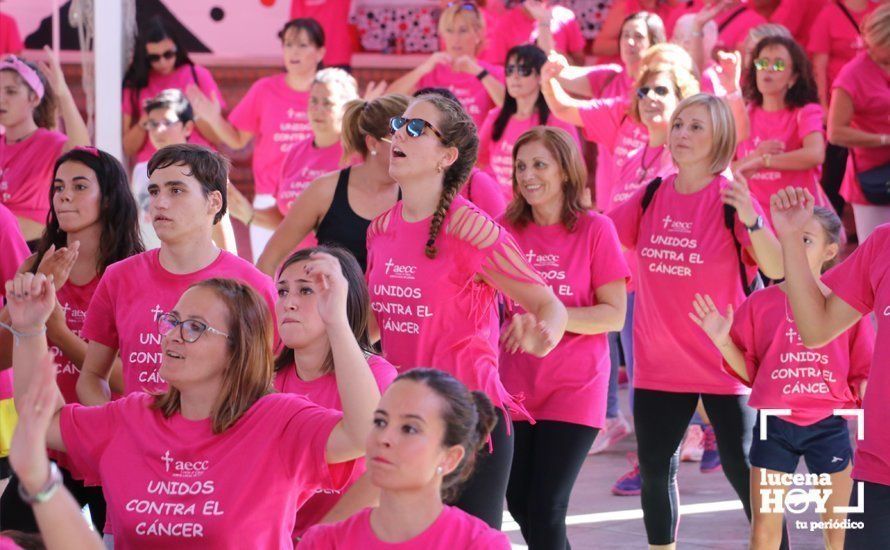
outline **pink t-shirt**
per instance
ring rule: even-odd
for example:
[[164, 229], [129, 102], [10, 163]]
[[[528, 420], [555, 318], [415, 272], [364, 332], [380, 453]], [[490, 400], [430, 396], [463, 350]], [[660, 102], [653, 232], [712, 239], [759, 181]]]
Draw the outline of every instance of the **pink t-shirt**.
[[39, 127], [31, 136], [17, 143], [7, 143], [6, 134], [0, 134], [0, 203], [6, 206], [14, 215], [45, 224], [50, 207], [49, 194], [55, 162], [60, 155], [67, 138], [64, 134]]
[[[454, 71], [448, 64], [438, 64], [433, 70], [422, 77], [418, 82], [416, 89], [428, 87], [441, 87], [449, 89], [459, 100], [467, 112], [473, 119], [477, 126], [481, 125], [488, 113], [495, 105], [481, 81], [477, 79], [476, 75]], [[491, 75], [502, 83], [504, 82], [504, 68], [481, 60], [477, 60], [478, 64], [488, 71]]]
[[[345, 2], [341, 0], [291, 0], [290, 18], [312, 18], [319, 22], [324, 29], [325, 37], [325, 55], [323, 60], [324, 66], [350, 65], [352, 54], [359, 49], [358, 39], [354, 28], [349, 22], [350, 8], [351, 2]], [[263, 5], [271, 5], [267, 3]]]
[[[505, 63], [507, 53], [512, 47], [530, 43], [534, 44], [538, 38], [538, 23], [520, 6], [516, 6], [500, 16], [497, 30], [491, 38], [491, 42], [487, 46], [487, 59], [499, 64]], [[559, 53], [580, 53], [584, 51], [585, 41], [573, 11], [565, 7], [556, 5], [552, 7], [552, 16], [550, 28], [555, 48]]]
[[823, 280], [838, 297], [864, 315], [874, 312], [877, 330], [868, 387], [863, 403], [865, 428], [865, 437], [857, 442], [852, 476], [856, 479], [890, 486], [890, 402], [887, 398], [890, 393], [890, 339], [890, 256], [890, 223], [880, 226], [841, 264], [824, 275]]
[[343, 151], [340, 140], [327, 147], [319, 148], [314, 145], [314, 138], [311, 137], [295, 144], [285, 156], [282, 166], [281, 175], [276, 190], [276, 200], [278, 208], [282, 215], [287, 214], [293, 201], [318, 177], [342, 167], [341, 162]]
[[828, 1], [816, 18], [810, 32], [810, 37], [807, 50], [811, 55], [824, 54], [828, 55], [827, 76], [827, 84], [829, 89], [842, 68], [848, 62], [865, 47], [858, 27], [867, 15], [877, 7], [877, 3], [869, 2], [863, 12], [857, 12], [847, 7], [847, 11], [851, 14], [858, 26], [855, 26], [844, 13], [836, 1]]
[[230, 123], [240, 130], [253, 133], [253, 157], [252, 161], [255, 193], [260, 194], [275, 194], [282, 165], [287, 152], [296, 143], [313, 137], [307, 113], [309, 93], [294, 90], [288, 86], [283, 73], [262, 78], [254, 83], [229, 116]]
[[[194, 73], [191, 65], [186, 64], [165, 75], [150, 72], [148, 85], [144, 88], [140, 89], [134, 103], [133, 98], [133, 90], [129, 88], [123, 88], [122, 105], [123, 113], [130, 116], [136, 122], [142, 115], [144, 103], [167, 89], [177, 89], [184, 92], [188, 86], [195, 84], [209, 97], [216, 96], [224, 109], [225, 103], [221, 93], [210, 71], [201, 65], [194, 65]], [[136, 158], [137, 163], [148, 161], [156, 150], [147, 135], [145, 141]], [[196, 127], [189, 138], [189, 142], [207, 146], [211, 145]]]
[[314, 526], [299, 543], [300, 550], [350, 550], [360, 548], [368, 550], [509, 550], [511, 546], [507, 535], [490, 527], [481, 520], [455, 507], [443, 505], [443, 509], [439, 516], [429, 527], [416, 537], [400, 543], [389, 543], [381, 541], [374, 532], [370, 523], [371, 508], [367, 508], [340, 523]]
[[596, 203], [599, 210], [604, 211], [609, 210], [609, 204], [617, 178], [634, 152], [646, 146], [648, 139], [648, 131], [645, 126], [636, 122], [627, 114], [629, 100], [626, 96], [591, 100], [588, 104], [578, 109], [583, 125], [583, 135], [589, 140], [597, 143], [598, 147], [595, 186]]
[[[14, 215], [4, 206], [0, 203], [0, 305], [5, 297], [5, 285], [7, 281], [13, 279], [19, 267], [30, 254], [28, 247], [19, 229], [18, 223]], [[13, 398], [13, 369], [0, 370], [0, 400]]]
[[[453, 201], [436, 241], [437, 257], [431, 260], [424, 253], [432, 217], [409, 223], [402, 218], [402, 201], [371, 223], [368, 232], [368, 259], [366, 275], [369, 285], [371, 307], [380, 329], [382, 349], [388, 360], [399, 368], [434, 367], [452, 374], [470, 389], [484, 391], [498, 408], [514, 408], [524, 413], [504, 387], [498, 375], [498, 340], [499, 336], [497, 291], [479, 278], [487, 270], [533, 284], [546, 284], [528, 265], [510, 234], [458, 194]], [[473, 242], [490, 244], [480, 249]], [[459, 237], [469, 228], [466, 239]], [[510, 268], [495, 262], [496, 257]]]
[[16, 20], [11, 16], [4, 13], [0, 13], [0, 54], [5, 54], [9, 53], [18, 55], [22, 51], [24, 47]]
[[[769, 22], [779, 24], [788, 29], [797, 42], [804, 45], [808, 43], [810, 29], [816, 16], [825, 4], [825, 0], [781, 0], [779, 4], [768, 17], [760, 14], [751, 7], [751, 2], [746, 2], [739, 6], [734, 6], [724, 11], [714, 19], [720, 29], [717, 46], [723, 48], [744, 51], [744, 43], [751, 29], [761, 24]], [[727, 23], [731, 15], [743, 7], [744, 11]]]
[[[740, 395], [748, 392], [746, 387], [723, 370], [721, 354], [704, 333], [686, 314], [690, 309], [696, 293], [709, 294], [722, 312], [728, 303], [736, 307], [746, 298], [738, 269], [738, 258], [732, 237], [725, 225], [720, 190], [729, 183], [723, 176], [717, 176], [704, 188], [692, 194], [679, 194], [674, 187], [675, 176], [668, 176], [654, 196], [643, 216], [641, 205], [645, 189], [641, 189], [627, 201], [610, 212], [623, 246], [635, 250], [638, 263], [637, 289], [634, 313], [634, 387], [661, 391]], [[751, 244], [747, 230], [735, 217], [734, 231], [743, 248]], [[748, 266], [754, 265], [747, 253], [742, 254]], [[754, 271], [749, 269], [747, 275], [749, 281], [754, 277]], [[763, 214], [756, 202], [754, 209]]]
[[[512, 184], [513, 163], [512, 156], [514, 144], [523, 133], [541, 124], [537, 112], [527, 119], [521, 120], [517, 119], [515, 115], [510, 118], [498, 142], [493, 140], [493, 133], [494, 123], [502, 109], [496, 108], [489, 113], [479, 132], [480, 140], [478, 158], [478, 165], [489, 172], [496, 179], [507, 202], [513, 197]], [[564, 129], [570, 134], [580, 149], [580, 143], [577, 130], [574, 126], [557, 118], [551, 114], [545, 125]]]
[[586, 75], [593, 94], [593, 98], [599, 99], [614, 98], [627, 98], [633, 86], [634, 82], [622, 65], [618, 64], [604, 64], [591, 67], [591, 70]]
[[[502, 349], [500, 357], [502, 381], [509, 392], [525, 396], [523, 404], [534, 419], [566, 422], [599, 428], [604, 426], [610, 367], [607, 333], [588, 335], [567, 332], [556, 347], [542, 359], [523, 352], [509, 353]], [[621, 246], [611, 220], [600, 214], [588, 212], [579, 216], [574, 231], [568, 231], [562, 223], [546, 226], [531, 223], [523, 227], [504, 225], [513, 235], [532, 267], [542, 274], [555, 294], [567, 308], [596, 306], [596, 289], [617, 280], [626, 280], [630, 274], [621, 252]]]
[[291, 536], [299, 493], [310, 489], [339, 488], [350, 477], [355, 461], [332, 465], [325, 464], [325, 449], [329, 436], [342, 414], [316, 405], [298, 396], [274, 393], [258, 399], [234, 425], [220, 434], [213, 434], [211, 420], [188, 420], [178, 412], [167, 418], [151, 405], [153, 396], [137, 393], [98, 407], [67, 405], [61, 410], [60, 429], [69, 456], [88, 485], [102, 485], [114, 531], [116, 549], [191, 548], [292, 548]]
[[[823, 123], [823, 108], [817, 103], [811, 103], [800, 108], [792, 108], [769, 112], [754, 104], [748, 106], [748, 115], [750, 123], [750, 136], [738, 145], [737, 158], [741, 159], [753, 152], [763, 140], [779, 140], [785, 144], [785, 152], [795, 151], [802, 147], [804, 138], [814, 132], [824, 136]], [[818, 194], [817, 190], [821, 176], [821, 165], [807, 170], [780, 170], [763, 168], [748, 175], [748, 183], [753, 196], [760, 204], [764, 211], [768, 213], [770, 197], [780, 189], [790, 186], [808, 189], [814, 196]]]
[[[84, 285], [76, 285], [69, 280], [57, 292], [57, 300], [65, 314], [66, 325], [75, 334], [80, 336], [83, 328], [89, 304], [99, 284], [100, 278], [96, 277]], [[81, 370], [54, 344], [50, 341], [50, 351], [54, 356], [57, 372], [57, 383], [66, 403], [79, 403], [75, 387]]]
[[[855, 408], [860, 405], [859, 384], [867, 378], [874, 345], [874, 330], [869, 319], [864, 317], [859, 322], [830, 343], [817, 349], [808, 349], [803, 345], [785, 292], [779, 286], [771, 286], [755, 292], [741, 305], [735, 315], [731, 331], [732, 340], [744, 355], [748, 378], [753, 381], [749, 405], [758, 409], [789, 408], [793, 414], [781, 417], [785, 420], [803, 426], [810, 425], [831, 416], [834, 409]], [[735, 376], [730, 366], [723, 364], [728, 373]]]
[[734, 6], [717, 15], [714, 19], [720, 30], [715, 48], [722, 49], [744, 51], [744, 44], [750, 29], [769, 21], [747, 5], [738, 6]]
[[[342, 405], [335, 376], [333, 372], [311, 381], [304, 381], [297, 374], [295, 366], [291, 364], [277, 371], [274, 381], [275, 389], [282, 393], [298, 394], [315, 404], [333, 410], [342, 411]], [[306, 502], [298, 508], [293, 535], [296, 540], [303, 535], [307, 529], [316, 524], [331, 510], [341, 497], [365, 472], [364, 458], [356, 459], [356, 465], [350, 478], [339, 490], [324, 489], [312, 490], [301, 496], [300, 500]], [[368, 358], [368, 364], [382, 394], [398, 375], [396, 369], [380, 356], [373, 355]]]
[[[834, 88], [843, 89], [851, 98], [854, 110], [851, 126], [862, 131], [879, 134], [890, 134], [890, 75], [883, 71], [870, 57], [867, 52], [863, 51], [855, 56], [840, 72], [834, 82]], [[842, 196], [849, 202], [856, 204], [869, 204], [862, 192], [855, 174], [890, 162], [890, 145], [881, 147], [851, 148], [841, 192]]]
[[160, 249], [155, 249], [131, 257], [111, 265], [106, 270], [91, 300], [81, 335], [88, 341], [94, 341], [119, 351], [124, 375], [124, 393], [164, 391], [167, 387], [158, 370], [162, 361], [161, 340], [157, 327], [158, 316], [173, 309], [183, 293], [194, 283], [216, 277], [237, 279], [250, 285], [265, 299], [274, 318], [274, 307], [277, 295], [272, 279], [257, 270], [252, 264], [221, 249], [218, 258], [205, 268], [191, 274], [174, 274], [164, 269], [159, 260]]
[[467, 199], [478, 207], [492, 218], [497, 218], [501, 216], [505, 210], [507, 202], [501, 189], [494, 177], [487, 173], [474, 167], [466, 184], [461, 188], [460, 195]]

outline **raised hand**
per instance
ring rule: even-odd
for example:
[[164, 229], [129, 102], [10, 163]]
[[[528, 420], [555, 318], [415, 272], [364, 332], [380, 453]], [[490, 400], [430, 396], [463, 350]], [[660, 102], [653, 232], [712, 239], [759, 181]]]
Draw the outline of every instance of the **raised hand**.
[[452, 57], [448, 53], [441, 51], [432, 54], [425, 60], [421, 66], [425, 73], [432, 71], [436, 66], [442, 64], [451, 65], [453, 61]]
[[537, 21], [548, 21], [552, 18], [551, 10], [545, 3], [540, 0], [524, 0], [523, 6], [532, 17]]
[[53, 284], [56, 291], [63, 287], [66, 282], [75, 263], [79, 253], [80, 241], [76, 241], [69, 247], [62, 247], [57, 250], [54, 244], [47, 250], [37, 268], [37, 272], [49, 276], [53, 276]]
[[57, 408], [58, 392], [55, 381], [55, 366], [51, 356], [48, 352], [33, 368], [31, 382], [23, 396], [16, 396], [16, 408], [18, 412], [18, 420], [11, 444], [9, 459], [11, 465], [21, 483], [29, 494], [36, 494], [46, 482], [49, 474], [49, 462], [47, 454], [47, 432]]
[[729, 185], [721, 190], [721, 198], [724, 203], [730, 205], [735, 209], [740, 221], [748, 227], [754, 224], [758, 215], [754, 207], [752, 197], [747, 182], [744, 177], [738, 177], [729, 181]]
[[53, 90], [58, 93], [67, 88], [67, 83], [58, 57], [52, 49], [48, 46], [44, 46], [43, 50], [48, 59], [46, 62], [42, 61], [38, 63], [38, 67], [49, 82]]
[[808, 190], [789, 186], [780, 190], [770, 198], [770, 211], [773, 228], [779, 238], [793, 236], [800, 234], [813, 215], [815, 200], [813, 196]]
[[7, 307], [14, 328], [19, 331], [27, 333], [38, 331], [43, 329], [56, 304], [56, 297], [51, 274], [48, 278], [45, 274], [19, 273], [13, 279], [6, 282], [6, 295], [8, 303]]
[[718, 64], [717, 71], [719, 80], [722, 86], [727, 93], [733, 93], [740, 90], [742, 59], [741, 53], [737, 51], [728, 52], [720, 51], [716, 51]]
[[207, 96], [199, 87], [194, 84], [190, 84], [185, 90], [185, 94], [191, 105], [197, 119], [211, 120], [217, 117], [221, 116], [221, 105], [218, 96], [214, 93], [212, 98]]
[[732, 304], [728, 304], [725, 316], [721, 315], [710, 296], [696, 293], [693, 305], [694, 312], [690, 312], [689, 316], [707, 335], [718, 348], [730, 342], [730, 331], [734, 317]]
[[387, 82], [383, 80], [378, 81], [369, 81], [366, 86], [362, 99], [368, 102], [372, 101], [384, 95], [387, 88]]
[[227, 202], [228, 210], [231, 216], [246, 224], [254, 214], [253, 207], [250, 202], [231, 182], [227, 182]]
[[311, 259], [304, 264], [304, 271], [308, 278], [313, 282], [317, 296], [317, 309], [322, 320], [328, 328], [341, 324], [348, 325], [347, 310], [348, 282], [343, 274], [339, 261], [330, 254], [317, 252], [312, 254]]
[[520, 350], [539, 357], [546, 355], [557, 343], [547, 327], [543, 322], [539, 322], [533, 314], [529, 313], [515, 314], [501, 335], [500, 340], [506, 351], [514, 353]]
[[553, 61], [548, 61], [541, 67], [541, 79], [542, 83], [554, 78], [558, 78], [563, 70], [563, 65], [557, 62]]
[[752, 154], [759, 156], [767, 154], [771, 155], [782, 154], [785, 150], [785, 142], [777, 139], [768, 139], [760, 142]]
[[460, 72], [476, 75], [483, 70], [482, 66], [478, 64], [474, 58], [468, 55], [462, 55], [454, 59], [452, 66], [453, 70]]

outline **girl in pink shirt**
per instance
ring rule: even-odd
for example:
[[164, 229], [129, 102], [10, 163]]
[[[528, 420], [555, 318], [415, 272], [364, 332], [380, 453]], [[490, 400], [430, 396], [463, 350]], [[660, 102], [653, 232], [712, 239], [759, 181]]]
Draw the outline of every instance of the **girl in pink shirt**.
[[[210, 71], [192, 62], [181, 40], [161, 17], [153, 17], [139, 32], [134, 51], [133, 59], [124, 76], [122, 105], [123, 113], [123, 149], [125, 154], [135, 159], [135, 163], [147, 161], [156, 149], [150, 140], [145, 126], [148, 120], [143, 108], [145, 102], [167, 89], [177, 89], [183, 92], [190, 86], [195, 86], [208, 96], [222, 102], [222, 95]], [[213, 130], [207, 122], [199, 118], [196, 122], [197, 129], [190, 137], [190, 142], [207, 145], [218, 141]]]
[[523, 404], [535, 422], [534, 426], [519, 414], [513, 417], [516, 440], [507, 497], [508, 507], [530, 547], [567, 548], [565, 518], [572, 487], [597, 433], [604, 425], [610, 368], [607, 332], [620, 330], [624, 322], [627, 296], [625, 287], [629, 274], [613, 224], [604, 216], [591, 212], [585, 201], [586, 168], [570, 136], [562, 129], [539, 127], [521, 135], [515, 146], [514, 197], [503, 220], [533, 268], [539, 271], [568, 310], [567, 334], [547, 357], [539, 358], [517, 350], [510, 328], [504, 333], [500, 359], [501, 377], [508, 392], [525, 395]]
[[[365, 357], [382, 394], [397, 375], [396, 369], [384, 359], [374, 353], [368, 337], [367, 327], [370, 310], [366, 284], [360, 266], [349, 252], [340, 248], [317, 247], [300, 250], [290, 256], [281, 267], [277, 282], [278, 296], [276, 312], [281, 339], [285, 347], [275, 360], [275, 387], [279, 392], [299, 394], [316, 404], [333, 410], [342, 411], [343, 407], [337, 387], [345, 382], [336, 377], [335, 362], [343, 359], [341, 351], [333, 347], [337, 337], [328, 335], [324, 321], [318, 313], [316, 289], [305, 278], [304, 267], [320, 252], [336, 259], [348, 285], [346, 316], [351, 330]], [[311, 491], [306, 496], [307, 500], [298, 509], [294, 537], [297, 541], [309, 527], [318, 523], [328, 523], [345, 518], [366, 507], [376, 505], [379, 493], [364, 475], [364, 461], [360, 458], [351, 478], [340, 491]]]
[[577, 135], [577, 130], [570, 124], [551, 116], [550, 110], [541, 91], [541, 69], [547, 61], [546, 54], [535, 45], [523, 45], [512, 48], [506, 57], [507, 93], [502, 107], [491, 111], [479, 131], [479, 167], [493, 175], [500, 185], [505, 198], [508, 202], [512, 197], [512, 157], [513, 145], [521, 134], [538, 125], [550, 125], [566, 129], [573, 137], [580, 150], [580, 142]]
[[[805, 459], [810, 473], [830, 475], [832, 492], [825, 505], [829, 513], [822, 518], [843, 522], [846, 515], [833, 513], [834, 506], [847, 506], [853, 482], [850, 477], [852, 453], [846, 418], [832, 413], [835, 409], [860, 408], [874, 345], [874, 328], [865, 317], [827, 345], [808, 351], [802, 342], [787, 299], [787, 282], [752, 293], [734, 315], [730, 304], [724, 316], [716, 309], [710, 296], [696, 296], [692, 319], [699, 324], [722, 354], [726, 370], [752, 388], [749, 405], [758, 409], [789, 409], [790, 415], [761, 416], [755, 424], [750, 455], [752, 484], [768, 491], [774, 489], [762, 481], [770, 474], [795, 473], [801, 454]], [[841, 223], [836, 214], [823, 207], [816, 207], [813, 217], [805, 226], [803, 236], [810, 272], [817, 278], [835, 262], [839, 251]], [[753, 526], [751, 536], [751, 546], [777, 547], [782, 539], [782, 514], [761, 512], [764, 495], [755, 490], [752, 494]], [[844, 529], [825, 529], [826, 540], [832, 548], [843, 548]], [[761, 425], [766, 433], [765, 439], [760, 436]], [[822, 293], [831, 292], [822, 283]]]
[[753, 53], [753, 61], [747, 68], [748, 76], [744, 80], [744, 91], [748, 104], [748, 134], [739, 144], [733, 171], [746, 178], [754, 196], [764, 210], [768, 210], [769, 199], [777, 190], [789, 185], [806, 188], [815, 196], [821, 195], [819, 184], [822, 163], [825, 157], [825, 140], [823, 132], [823, 112], [818, 100], [818, 94], [812, 74], [812, 66], [801, 46], [789, 37], [769, 37], [758, 41]]
[[384, 394], [375, 412], [374, 425], [367, 442], [368, 470], [372, 484], [380, 489], [380, 505], [375, 508], [368, 508], [346, 520], [332, 525], [320, 525], [310, 529], [300, 543], [300, 549], [325, 550], [362, 548], [370, 550], [508, 550], [511, 546], [507, 536], [464, 511], [443, 503], [453, 501], [461, 486], [472, 473], [478, 452], [482, 449], [497, 420], [493, 405], [483, 392], [469, 390], [451, 375], [435, 369], [421, 368], [401, 374]]
[[503, 67], [477, 59], [485, 39], [485, 21], [480, 8], [471, 2], [453, 2], [444, 8], [439, 18], [438, 29], [442, 46], [441, 51], [434, 53], [416, 68], [393, 82], [387, 88], [387, 92], [410, 94], [418, 88], [439, 87], [452, 91], [479, 127], [493, 107], [503, 104], [505, 91]]
[[[79, 403], [75, 389], [88, 345], [80, 336], [87, 308], [101, 276], [109, 265], [143, 251], [139, 236], [137, 207], [124, 169], [115, 158], [98, 149], [77, 147], [64, 155], [56, 162], [51, 192], [52, 203], [47, 226], [34, 255], [23, 262], [19, 270], [23, 272], [52, 274], [57, 292], [57, 303], [48, 322], [47, 333], [56, 369], [56, 381], [66, 403]], [[91, 520], [100, 535], [105, 524], [105, 502], [100, 488], [87, 487], [74, 479], [79, 475], [64, 453], [51, 453], [52, 457], [66, 473], [66, 486], [81, 506], [89, 504]], [[37, 529], [30, 507], [18, 497], [17, 481], [12, 481], [0, 499], [0, 520], [5, 528], [31, 532]]]
[[[160, 394], [137, 393], [102, 406], [63, 405], [51, 372], [41, 360], [48, 352], [43, 338], [30, 336], [14, 349], [14, 364], [32, 367], [15, 371], [16, 394], [25, 396], [32, 388], [56, 393], [56, 399], [46, 404], [54, 412], [47, 426], [43, 426], [49, 448], [66, 452], [89, 484], [102, 483], [112, 520], [116, 548], [193, 548], [196, 544], [216, 548], [261, 548], [290, 547], [298, 496], [314, 489], [339, 489], [352, 473], [356, 458], [362, 455], [380, 395], [373, 376], [344, 315], [348, 285], [335, 258], [318, 253], [303, 267], [307, 284], [318, 291], [317, 309], [340, 356], [335, 366], [338, 376], [350, 382], [339, 388], [343, 414], [315, 405], [303, 397], [273, 392], [272, 321], [264, 300], [247, 285], [228, 279], [211, 279], [192, 286], [180, 299], [173, 310], [158, 317], [163, 353], [162, 374], [171, 386]], [[50, 315], [56, 298], [52, 285], [43, 275], [24, 274], [8, 285], [13, 296], [9, 304], [14, 327], [22, 332], [36, 334]], [[36, 471], [21, 481], [30, 495], [45, 483], [46, 472]]]
[[890, 437], [887, 432], [890, 425], [890, 378], [886, 367], [890, 362], [890, 339], [887, 335], [890, 316], [890, 225], [879, 226], [846, 260], [823, 276], [822, 281], [831, 291], [824, 292], [808, 264], [808, 255], [805, 242], [807, 226], [814, 213], [814, 197], [803, 189], [787, 188], [778, 192], [771, 201], [772, 216], [782, 247], [787, 297], [802, 343], [810, 349], [829, 344], [871, 313], [876, 324], [875, 346], [869, 374], [868, 389], [862, 403], [863, 437], [857, 441], [852, 476], [857, 483], [850, 499], [850, 505], [859, 509], [846, 515], [849, 521], [861, 522], [861, 528], [847, 530], [843, 547], [856, 550], [881, 547], [890, 537], [890, 524], [887, 520], [890, 503]]
[[702, 401], [716, 433], [723, 469], [750, 518], [748, 474], [745, 451], [750, 440], [753, 411], [745, 405], [747, 389], [723, 371], [720, 354], [690, 319], [684, 324], [676, 315], [705, 285], [720, 306], [741, 304], [748, 292], [756, 264], [770, 278], [782, 277], [779, 244], [764, 223], [763, 214], [743, 182], [730, 181], [721, 176], [735, 153], [736, 133], [730, 109], [723, 100], [702, 93], [683, 100], [672, 115], [668, 143], [678, 173], [648, 185], [610, 213], [623, 245], [636, 251], [638, 274], [634, 316], [634, 420], [639, 450], [643, 513], [650, 545], [674, 544], [679, 516], [675, 495], [679, 446], [698, 401]]
[[450, 373], [474, 390], [484, 391], [499, 410], [500, 421], [492, 436], [493, 453], [471, 480], [456, 505], [494, 527], [501, 525], [504, 498], [512, 454], [512, 438], [506, 408], [524, 411], [503, 386], [498, 375], [498, 345], [497, 290], [521, 304], [527, 313], [513, 317], [523, 349], [539, 356], [546, 355], [560, 339], [566, 322], [566, 311], [538, 273], [531, 268], [507, 232], [458, 194], [476, 160], [478, 140], [472, 120], [457, 102], [437, 95], [425, 95], [414, 100], [402, 116], [393, 119], [390, 173], [402, 189], [403, 200], [372, 223], [368, 235], [368, 277], [372, 306], [385, 358], [402, 369], [431, 366]]
[[[49, 63], [41, 63], [41, 68], [14, 56], [0, 58], [0, 124], [5, 130], [0, 136], [0, 203], [7, 207], [17, 218], [21, 232], [27, 241], [33, 245], [43, 232], [49, 207], [49, 183], [52, 179], [53, 165], [58, 156], [76, 146], [89, 146], [89, 134], [68, 87], [58, 60], [50, 50], [45, 48]], [[62, 115], [67, 135], [56, 131], [58, 114]]]

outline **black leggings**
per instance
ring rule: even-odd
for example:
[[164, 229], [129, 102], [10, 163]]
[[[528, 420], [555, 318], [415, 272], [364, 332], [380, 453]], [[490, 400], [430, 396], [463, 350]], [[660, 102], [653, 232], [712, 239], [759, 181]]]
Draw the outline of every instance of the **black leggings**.
[[[858, 506], [858, 483], [864, 483], [863, 513], [848, 513], [847, 518], [850, 522], [851, 528], [846, 530], [844, 547], [848, 550], [868, 550], [880, 548], [886, 548], [890, 537], [890, 486], [869, 482], [854, 481], [850, 504], [852, 506]], [[852, 522], [862, 522], [862, 529], [855, 528]]]
[[504, 502], [513, 454], [515, 435], [511, 428], [509, 436], [507, 426], [510, 421], [501, 410], [497, 409], [498, 422], [491, 434], [493, 450], [490, 454], [487, 445], [482, 450], [477, 458], [475, 470], [465, 484], [459, 497], [453, 504], [462, 510], [486, 522], [490, 527], [500, 530], [503, 519]]
[[[0, 500], [0, 530], [15, 530], [30, 533], [38, 533], [38, 527], [30, 505], [21, 500], [18, 493], [18, 478], [13, 474]], [[73, 478], [68, 470], [60, 467], [65, 487], [69, 490], [81, 507], [88, 505], [92, 522], [97, 532], [102, 535], [106, 518], [106, 504], [101, 487], [87, 487], [80, 481]]]
[[506, 497], [509, 511], [520, 527], [523, 537], [531, 550], [561, 550], [570, 548], [567, 538], [565, 521], [570, 497], [575, 482], [589, 450], [598, 432], [598, 428], [557, 421], [538, 421], [535, 425], [525, 422], [514, 422], [516, 434], [512, 468]]
[[641, 499], [649, 545], [663, 545], [675, 542], [679, 520], [677, 474], [679, 466], [679, 447], [700, 396], [713, 427], [724, 474], [741, 500], [747, 518], [751, 519], [749, 481], [750, 467], [748, 457], [756, 411], [746, 405], [747, 396], [680, 393], [636, 389], [633, 406], [642, 488]]

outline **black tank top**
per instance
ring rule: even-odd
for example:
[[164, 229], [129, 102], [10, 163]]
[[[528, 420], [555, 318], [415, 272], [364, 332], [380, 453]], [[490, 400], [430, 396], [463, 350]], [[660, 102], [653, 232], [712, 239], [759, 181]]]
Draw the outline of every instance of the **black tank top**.
[[[343, 247], [350, 251], [358, 261], [363, 271], [365, 271], [367, 258], [366, 239], [368, 228], [372, 220], [366, 219], [356, 214], [349, 204], [348, 193], [348, 187], [350, 168], [348, 167], [340, 171], [333, 200], [327, 212], [321, 221], [316, 231], [316, 237], [319, 244]], [[399, 200], [402, 192], [399, 192]]]

